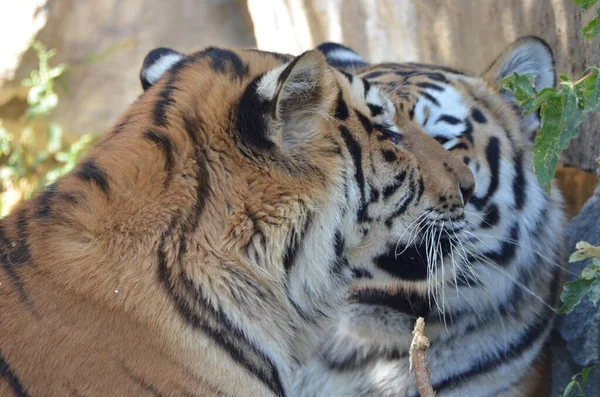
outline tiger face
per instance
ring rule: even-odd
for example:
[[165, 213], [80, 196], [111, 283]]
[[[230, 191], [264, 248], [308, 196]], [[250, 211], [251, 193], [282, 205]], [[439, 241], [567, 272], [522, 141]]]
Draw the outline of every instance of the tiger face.
[[[500, 89], [499, 80], [514, 73], [535, 73], [537, 90], [555, 85], [552, 54], [546, 44], [535, 38], [523, 38], [510, 45], [482, 75], [470, 75], [442, 66], [411, 63], [387, 63], [370, 65], [350, 49], [330, 42], [319, 47], [331, 65], [356, 74], [389, 95], [396, 108], [398, 120], [409, 120], [436, 142], [422, 140], [414, 145], [405, 138], [406, 149], [416, 156], [422, 155], [419, 174], [424, 184], [410, 182], [404, 194], [414, 193], [425, 203], [403, 208], [405, 217], [381, 223], [375, 212], [387, 203], [380, 198], [392, 189], [379, 190], [366, 208], [373, 227], [349, 257], [351, 265], [361, 269], [360, 276], [351, 283], [348, 304], [342, 311], [337, 324], [322, 342], [318, 355], [299, 372], [295, 384], [300, 396], [352, 395], [371, 396], [419, 396], [408, 362], [413, 324], [418, 316], [425, 317], [427, 334], [431, 344], [428, 354], [433, 388], [439, 396], [490, 395], [542, 395], [530, 375], [551, 327], [560, 274], [563, 217], [560, 193], [555, 188], [547, 195], [538, 185], [531, 167], [530, 140], [539, 126], [539, 115], [524, 117], [518, 111], [511, 94]], [[473, 176], [476, 185], [462, 184], [465, 166]], [[451, 164], [440, 150], [452, 156]], [[384, 251], [382, 241], [391, 244]]]

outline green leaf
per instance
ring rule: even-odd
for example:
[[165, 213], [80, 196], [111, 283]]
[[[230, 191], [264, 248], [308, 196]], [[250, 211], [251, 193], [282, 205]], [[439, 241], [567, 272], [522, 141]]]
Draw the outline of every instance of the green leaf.
[[62, 147], [62, 137], [63, 135], [61, 127], [55, 123], [50, 123], [48, 127], [48, 140], [47, 149], [49, 153], [55, 153], [59, 151]]
[[583, 380], [583, 384], [584, 388], [587, 383], [588, 378], [590, 371], [591, 373], [592, 367], [587, 367], [582, 370], [581, 375]]
[[580, 98], [582, 102], [584, 112], [588, 113], [593, 112], [600, 111], [600, 70], [596, 67], [591, 67], [587, 76], [583, 78], [578, 88], [580, 93]]
[[569, 262], [575, 262], [583, 260], [589, 258], [600, 257], [600, 248], [590, 244], [584, 241], [581, 241], [576, 244], [576, 251], [572, 253], [569, 258]]
[[592, 281], [588, 294], [588, 298], [592, 303], [595, 307], [600, 299], [600, 278], [596, 278], [596, 279]]
[[578, 126], [585, 120], [585, 116], [579, 107], [578, 99], [573, 84], [565, 84], [562, 89], [556, 95], [549, 97], [545, 105], [541, 110], [541, 127], [535, 141], [533, 150], [534, 164], [538, 181], [543, 188], [549, 192], [550, 188], [550, 184], [553, 179], [560, 152], [566, 149], [570, 141], [578, 135]]
[[596, 4], [599, 0], [572, 0], [574, 4], [575, 4], [580, 7], [583, 11], [587, 11], [588, 10]]
[[594, 258], [590, 264], [583, 269], [580, 278], [589, 279], [591, 279], [590, 280], [595, 278], [600, 277], [600, 258]]
[[517, 105], [522, 108], [524, 115], [532, 114], [541, 104], [536, 104], [537, 92], [534, 85], [535, 75], [530, 73], [519, 75], [515, 72], [514, 74], [503, 79], [500, 82], [501, 87], [511, 91], [513, 94]]
[[[581, 301], [586, 295], [591, 294], [590, 299], [594, 305], [598, 302], [598, 297], [600, 293], [600, 280], [579, 279], [574, 281], [565, 283], [561, 295], [561, 301], [563, 302], [563, 306], [559, 310], [562, 314], [570, 313]], [[595, 299], [595, 301], [591, 299]]]
[[600, 35], [600, 8], [596, 8], [596, 15], [583, 29], [583, 36], [588, 39], [593, 39]]

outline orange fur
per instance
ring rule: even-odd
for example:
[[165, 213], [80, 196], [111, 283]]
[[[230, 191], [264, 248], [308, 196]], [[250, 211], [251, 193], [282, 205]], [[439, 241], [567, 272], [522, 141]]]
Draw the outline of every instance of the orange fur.
[[[168, 89], [167, 79], [163, 79], [131, 106], [113, 133], [109, 133], [86, 157], [93, 170], [78, 169], [61, 179], [51, 191], [19, 205], [2, 223], [4, 264], [0, 271], [0, 357], [8, 366], [8, 372], [0, 374], [0, 390], [30, 396], [182, 395], [207, 396], [265, 396], [273, 393], [199, 329], [188, 322], [160, 278], [160, 252], [166, 267], [162, 276], [171, 279], [176, 291], [185, 280], [197, 286], [201, 279], [208, 295], [222, 300], [214, 305], [235, 303], [237, 293], [258, 313], [270, 313], [259, 321], [277, 337], [287, 337], [288, 330], [281, 325], [289, 307], [285, 307], [284, 272], [278, 262], [266, 261], [264, 269], [248, 262], [245, 251], [258, 231], [269, 238], [273, 256], [279, 259], [284, 249], [287, 231], [303, 220], [307, 210], [323, 205], [336, 173], [323, 173], [340, 165], [329, 143], [332, 127], [323, 121], [315, 121], [319, 133], [301, 160], [304, 167], [293, 175], [268, 158], [249, 160], [240, 153], [230, 131], [230, 113], [251, 78], [281, 65], [277, 58], [256, 53], [237, 51], [250, 70], [239, 79], [226, 76], [233, 66], [227, 64], [222, 75], [210, 69], [210, 58], [201, 58], [179, 71], [171, 99], [175, 104], [166, 111], [167, 126], [156, 125], [152, 118], [163, 89]], [[27, 255], [25, 263], [9, 263], [17, 255]], [[260, 356], [251, 357], [256, 366], [264, 364]], [[160, 140], [161, 136], [170, 142], [167, 148]], [[155, 140], [143, 138], [148, 133], [153, 134]], [[258, 293], [270, 298], [258, 300]], [[325, 95], [323, 106], [330, 104]]]

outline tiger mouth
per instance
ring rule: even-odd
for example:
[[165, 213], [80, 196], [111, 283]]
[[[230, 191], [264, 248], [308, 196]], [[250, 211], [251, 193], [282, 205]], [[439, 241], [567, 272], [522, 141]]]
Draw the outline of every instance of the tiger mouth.
[[431, 310], [426, 300], [423, 296], [416, 293], [397, 292], [395, 293], [381, 289], [370, 287], [353, 291], [349, 299], [349, 303], [360, 304], [385, 306], [395, 311], [417, 317], [426, 317]]
[[403, 280], [418, 281], [426, 280], [430, 269], [438, 263], [449, 254], [454, 243], [449, 238], [440, 238], [435, 244], [434, 250], [423, 240], [415, 244], [406, 246], [399, 245], [390, 247], [385, 253], [375, 258], [374, 262], [377, 267]]

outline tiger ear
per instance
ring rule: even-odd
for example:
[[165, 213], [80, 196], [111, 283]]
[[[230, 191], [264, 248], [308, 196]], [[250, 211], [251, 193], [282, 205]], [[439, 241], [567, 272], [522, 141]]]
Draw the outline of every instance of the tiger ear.
[[304, 53], [296, 58], [276, 76], [270, 77], [277, 80], [271, 110], [272, 124], [271, 139], [278, 144], [283, 152], [289, 152], [295, 150], [300, 150], [311, 140], [323, 121], [323, 116], [329, 113], [333, 104], [335, 88], [335, 79], [331, 73], [324, 57], [320, 52], [313, 50]]
[[326, 42], [319, 45], [317, 48], [325, 57], [329, 65], [352, 73], [361, 68], [368, 65], [367, 61], [353, 50], [339, 43]]
[[[500, 80], [516, 73], [520, 75], [528, 73], [536, 75], [534, 82], [536, 90], [540, 91], [545, 88], [555, 87], [556, 77], [554, 61], [552, 50], [542, 39], [531, 36], [527, 36], [518, 39], [507, 47], [482, 76], [489, 83], [498, 89], [500, 93], [507, 103], [514, 104], [514, 97], [512, 93], [500, 87]], [[527, 137], [531, 137], [536, 132], [540, 125], [540, 121], [539, 114], [535, 113], [528, 116], [521, 116], [521, 130]]]
[[148, 53], [145, 58], [140, 73], [140, 78], [143, 90], [145, 91], [157, 82], [163, 74], [171, 68], [174, 64], [182, 59], [184, 55], [178, 52], [168, 48], [164, 48], [160, 47], [153, 50]]

